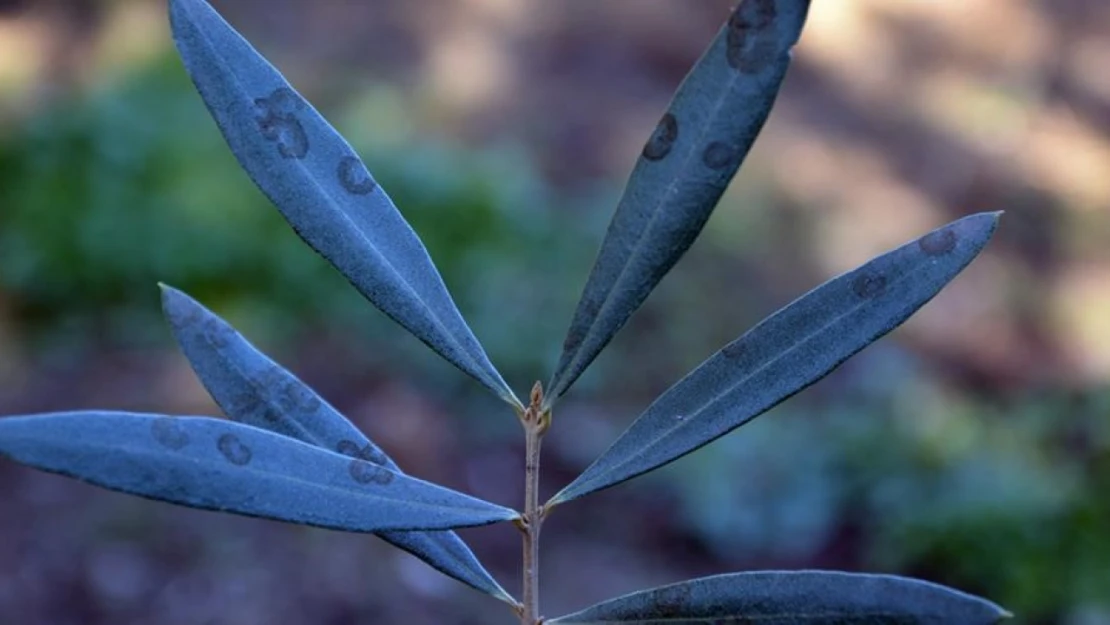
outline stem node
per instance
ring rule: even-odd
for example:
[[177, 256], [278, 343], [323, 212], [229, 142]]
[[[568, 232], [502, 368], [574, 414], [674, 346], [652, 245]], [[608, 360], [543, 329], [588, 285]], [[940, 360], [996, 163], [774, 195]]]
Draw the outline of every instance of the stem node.
[[523, 531], [523, 585], [521, 619], [521, 625], [542, 625], [543, 619], [539, 612], [539, 538], [545, 510], [539, 503], [539, 481], [541, 441], [552, 420], [550, 410], [543, 407], [543, 390], [541, 382], [535, 382], [530, 394], [530, 404], [521, 415], [526, 441], [525, 476], [525, 500], [523, 513], [517, 525]]

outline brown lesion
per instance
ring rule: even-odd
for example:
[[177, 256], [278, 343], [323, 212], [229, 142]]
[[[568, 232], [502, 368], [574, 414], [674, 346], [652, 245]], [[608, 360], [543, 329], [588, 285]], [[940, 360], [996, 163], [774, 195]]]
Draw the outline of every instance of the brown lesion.
[[285, 159], [303, 159], [309, 151], [309, 140], [303, 126], [297, 117], [297, 113], [304, 109], [305, 105], [299, 96], [287, 86], [275, 90], [270, 96], [256, 99], [254, 103], [258, 112], [256, 122], [264, 138], [277, 144], [278, 153]]
[[174, 451], [182, 449], [190, 442], [190, 438], [174, 417], [161, 417], [154, 420], [151, 424], [151, 433], [154, 440], [164, 447]]
[[217, 448], [227, 461], [236, 466], [243, 466], [249, 463], [253, 456], [251, 449], [244, 444], [236, 435], [229, 433], [225, 433], [219, 437], [217, 444]]
[[372, 483], [384, 486], [390, 484], [394, 478], [394, 474], [390, 471], [382, 467], [362, 459], [353, 458], [348, 465], [348, 471], [352, 479], [359, 484], [368, 484]]
[[642, 154], [645, 159], [652, 161], [659, 161], [670, 153], [678, 137], [679, 132], [678, 121], [672, 113], [667, 112], [660, 120], [643, 149]]
[[730, 66], [743, 73], [759, 73], [773, 61], [777, 48], [775, 34], [771, 28], [777, 15], [775, 0], [744, 0], [734, 11], [727, 24], [726, 49], [726, 57]]
[[852, 286], [853, 291], [860, 297], [864, 299], [870, 299], [883, 294], [886, 289], [887, 280], [885, 276], [875, 273], [869, 273], [865, 272], [856, 277], [853, 281]]
[[718, 141], [714, 141], [709, 144], [704, 151], [702, 159], [704, 164], [709, 168], [715, 170], [725, 170], [730, 168], [737, 160], [738, 150], [730, 144]]
[[724, 357], [731, 360], [735, 360], [740, 358], [744, 354], [745, 350], [739, 340], [730, 343], [720, 350]]
[[353, 195], [366, 195], [372, 192], [377, 188], [377, 184], [360, 159], [353, 156], [346, 156], [340, 160], [337, 169], [337, 177], [342, 187]]
[[360, 447], [356, 442], [346, 439], [339, 441], [336, 447], [336, 451], [341, 454], [357, 459], [366, 461], [378, 465], [384, 465], [387, 459], [384, 453], [373, 445], [369, 443]]
[[654, 603], [650, 612], [651, 616], [667, 619], [678, 617], [689, 616], [687, 608], [690, 602], [692, 589], [690, 585], [684, 585], [680, 584], [660, 589], [656, 594]]
[[938, 256], [946, 254], [952, 251], [956, 246], [958, 237], [952, 228], [948, 228], [943, 230], [931, 233], [920, 239], [918, 243], [920, 249], [928, 256]]
[[321, 405], [321, 400], [307, 387], [283, 374], [275, 383], [278, 388], [278, 404], [285, 413], [315, 413]]

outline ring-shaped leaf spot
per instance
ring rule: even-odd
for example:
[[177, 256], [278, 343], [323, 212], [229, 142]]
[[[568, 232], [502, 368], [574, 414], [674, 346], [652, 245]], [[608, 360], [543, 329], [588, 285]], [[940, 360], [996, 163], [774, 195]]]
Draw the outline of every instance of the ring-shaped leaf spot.
[[[259, 351], [225, 321], [184, 293], [162, 284], [163, 310], [177, 340], [199, 378], [225, 414], [236, 421], [297, 439], [306, 443], [382, 466], [399, 474], [404, 474], [393, 460], [353, 424], [298, 378]], [[458, 535], [449, 531], [432, 532], [378, 532], [379, 537], [419, 558], [434, 568], [474, 588], [511, 604], [516, 602], [492, 577]]]
[[170, 15], [173, 35], [186, 69], [238, 162], [304, 241], [333, 264], [369, 301], [449, 361], [515, 407], [520, 404], [489, 359], [458, 310], [425, 247], [350, 146], [309, 103], [305, 101], [265, 59], [203, 0], [170, 0]]
[[995, 230], [1000, 213], [981, 213], [955, 221], [921, 238], [878, 257], [855, 270], [828, 281], [777, 312], [716, 353], [659, 397], [591, 466], [552, 499], [549, 505], [568, 501], [627, 480], [671, 462], [737, 428], [825, 376], [845, 360], [899, 325], [927, 302], [978, 255]]
[[576, 613], [545, 622], [553, 624], [600, 625], [706, 625], [710, 623], [763, 623], [781, 625], [990, 625], [1012, 616], [1006, 610], [986, 600], [937, 584], [899, 576], [821, 571], [768, 571], [728, 574], [696, 579], [634, 593], [600, 603]]
[[569, 328], [557, 367], [548, 388], [548, 405], [565, 393], [696, 239], [755, 140], [771, 110], [791, 59], [791, 50], [799, 38], [810, 4], [808, 0], [743, 0], [682, 83], [634, 167], [608, 229]]
[[[519, 518], [516, 512], [479, 499], [397, 473], [378, 465], [332, 452], [275, 433], [223, 419], [98, 411], [86, 411], [0, 418], [0, 454], [34, 468], [70, 476], [105, 488], [182, 505], [352, 532], [378, 532], [386, 530], [435, 530], [484, 525]], [[375, 476], [371, 481], [357, 478], [368, 474]]]

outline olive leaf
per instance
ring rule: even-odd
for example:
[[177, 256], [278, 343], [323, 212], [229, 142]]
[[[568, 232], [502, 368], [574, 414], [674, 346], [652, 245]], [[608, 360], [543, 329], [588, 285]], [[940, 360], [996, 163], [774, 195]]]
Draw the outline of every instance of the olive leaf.
[[790, 62], [791, 50], [799, 38], [810, 4], [808, 0], [745, 0], [740, 4], [681, 85], [644, 148], [630, 176], [577, 307], [555, 372], [548, 386], [548, 404], [566, 392], [696, 239], [723, 193], [749, 151], [770, 112]]
[[634, 593], [600, 603], [576, 613], [544, 622], [553, 624], [604, 625], [703, 625], [710, 623], [761, 623], [781, 625], [990, 625], [1012, 616], [1002, 608], [986, 600], [936, 584], [899, 576], [819, 571], [768, 571], [728, 574], [696, 579]]
[[[164, 312], [178, 342], [203, 384], [227, 416], [239, 422], [294, 438], [318, 447], [365, 460], [399, 474], [403, 473], [393, 460], [363, 434], [358, 428], [294, 375], [260, 352], [226, 322], [181, 291], [161, 284]], [[388, 542], [412, 554], [447, 575], [510, 604], [516, 602], [492, 577], [480, 563], [466, 544], [452, 531], [424, 532], [382, 531], [376, 534]]]
[[899, 325], [934, 296], [978, 255], [996, 228], [1000, 213], [979, 213], [951, 223], [821, 285], [753, 327], [741, 337], [721, 349], [659, 397], [588, 469], [548, 502], [552, 506], [625, 481], [681, 457], [735, 429], [825, 376], [842, 362]]
[[421, 241], [351, 147], [309, 103], [305, 101], [259, 53], [203, 0], [170, 0], [171, 29], [182, 60], [197, 89], [239, 163], [304, 241], [333, 264], [369, 301], [449, 361], [514, 406], [521, 405], [490, 361], [458, 310]]
[[0, 454], [32, 467], [69, 476], [113, 490], [192, 507], [355, 532], [377, 532], [387, 530], [434, 530], [485, 525], [518, 518], [518, 514], [510, 509], [391, 471], [372, 462], [335, 453], [268, 431], [223, 419], [100, 411], [83, 411], [0, 418]]

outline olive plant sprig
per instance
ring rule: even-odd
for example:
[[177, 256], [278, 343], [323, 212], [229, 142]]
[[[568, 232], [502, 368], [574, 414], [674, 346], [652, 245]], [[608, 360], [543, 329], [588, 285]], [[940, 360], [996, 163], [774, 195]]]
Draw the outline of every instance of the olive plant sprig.
[[[794, 624], [989, 624], [1010, 616], [996, 604], [942, 586], [905, 577], [821, 571], [742, 572], [695, 579], [625, 595], [546, 621], [540, 612], [539, 555], [541, 525], [556, 507], [654, 470], [736, 429], [829, 373], [840, 363], [895, 328], [938, 293], [979, 254], [995, 230], [1000, 213], [975, 214], [943, 226], [813, 289], [729, 343], [655, 400], [599, 458], [545, 504], [539, 500], [541, 441], [551, 426], [555, 405], [697, 238], [770, 113], [809, 9], [809, 0], [742, 0], [678, 90], [635, 164], [585, 287], [549, 385], [534, 384], [526, 405], [514, 395], [459, 312], [425, 247], [352, 148], [285, 78], [203, 0], [168, 0], [173, 35], [187, 72], [238, 162], [304, 241], [330, 262], [376, 307], [513, 408], [523, 427], [526, 441], [524, 507], [520, 512], [411, 477], [331, 405], [280, 365], [258, 351], [232, 327], [184, 293], [162, 285], [163, 310], [174, 334], [201, 381], [228, 418], [92, 411], [0, 418], [0, 454], [25, 464], [104, 487], [177, 504], [379, 536], [449, 576], [508, 604], [522, 625], [769, 623]], [[523, 533], [522, 598], [507, 594], [452, 529], [510, 521]]]

